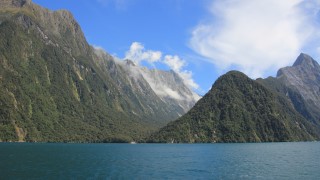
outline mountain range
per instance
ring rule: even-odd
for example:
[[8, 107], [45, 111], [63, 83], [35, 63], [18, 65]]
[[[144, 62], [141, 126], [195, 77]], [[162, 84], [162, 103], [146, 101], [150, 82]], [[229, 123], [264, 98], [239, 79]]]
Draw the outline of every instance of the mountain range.
[[320, 65], [311, 57], [302, 53], [292, 66], [281, 68], [275, 77], [261, 78], [254, 80], [237, 71], [231, 71], [219, 77], [207, 94], [202, 98], [191, 90], [176, 72], [151, 69], [136, 64], [130, 59], [120, 60], [101, 49], [89, 45], [79, 25], [70, 12], [65, 10], [51, 11], [35, 4], [30, 0], [1, 0], [0, 6], [0, 141], [41, 142], [121, 142], [140, 141], [172, 143], [245, 142], [310, 141], [320, 140]]
[[319, 90], [320, 86], [320, 67], [318, 63], [308, 55], [302, 53], [291, 67], [281, 68], [278, 72], [276, 77], [271, 77], [264, 79], [260, 78], [256, 80], [252, 80], [242, 73], [236, 71], [232, 71], [220, 77], [214, 84], [209, 92], [200, 100], [196, 104], [189, 112], [177, 120], [160, 129], [160, 131], [154, 134], [149, 138], [149, 142], [163, 142], [167, 143], [174, 142], [178, 143], [211, 142], [268, 142], [291, 141], [302, 141], [319, 140], [320, 136], [319, 116], [320, 114], [319, 102], [320, 94]]
[[[52, 11], [41, 7], [28, 0], [1, 0], [0, 5], [0, 131], [0, 141], [30, 141], [45, 142], [50, 141], [59, 142], [63, 141], [70, 142], [126, 142], [135, 140], [140, 138], [182, 115], [192, 107], [199, 97], [187, 87], [181, 78], [173, 71], [150, 70], [136, 65], [130, 60], [122, 61], [118, 60], [102, 50], [93, 47], [88, 44], [80, 27], [70, 12], [64, 10]], [[164, 85], [162, 89], [157, 87], [157, 83]]]

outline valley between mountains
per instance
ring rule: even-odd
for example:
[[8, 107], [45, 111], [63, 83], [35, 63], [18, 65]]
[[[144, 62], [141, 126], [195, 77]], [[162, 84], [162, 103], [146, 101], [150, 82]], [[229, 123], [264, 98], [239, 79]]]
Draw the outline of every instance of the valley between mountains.
[[320, 139], [320, 66], [313, 58], [306, 54], [301, 53], [292, 66], [281, 68], [275, 77], [261, 78], [254, 80], [237, 71], [231, 71], [218, 78], [208, 93], [201, 97], [188, 87], [176, 72], [145, 68], [136, 64], [131, 59], [119, 60], [106, 52], [89, 45], [79, 25], [70, 12], [64, 10], [52, 11], [35, 4], [30, 0], [0, 0], [0, 142], [125, 142], [182, 143], [245, 142], [315, 141]]

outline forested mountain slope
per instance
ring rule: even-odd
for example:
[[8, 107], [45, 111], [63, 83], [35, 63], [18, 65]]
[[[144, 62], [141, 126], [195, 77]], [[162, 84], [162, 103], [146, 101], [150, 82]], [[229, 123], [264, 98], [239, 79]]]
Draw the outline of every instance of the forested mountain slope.
[[181, 143], [206, 142], [264, 142], [287, 141], [296, 141], [315, 140], [320, 138], [319, 130], [295, 110], [293, 105], [284, 97], [274, 92], [257, 82], [249, 78], [241, 72], [231, 71], [218, 79], [214, 84], [209, 92], [201, 99], [196, 104], [189, 112], [177, 120], [169, 124], [158, 132], [152, 135], [149, 140], [151, 142], [177, 142]]
[[156, 94], [150, 85], [143, 77], [139, 79], [133, 79], [129, 72], [111, 56], [106, 53], [102, 53], [88, 44], [80, 27], [70, 12], [64, 10], [52, 11], [41, 7], [28, 0], [1, 0], [0, 5], [0, 133], [0, 141], [51, 141], [58, 142], [62, 141], [71, 142], [111, 142], [136, 140], [175, 119], [186, 111], [177, 103], [169, 104]]

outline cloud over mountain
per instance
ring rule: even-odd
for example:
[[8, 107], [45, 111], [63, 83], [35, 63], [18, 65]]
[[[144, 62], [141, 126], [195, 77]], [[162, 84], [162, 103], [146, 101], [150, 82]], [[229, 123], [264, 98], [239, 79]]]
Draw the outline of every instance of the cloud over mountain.
[[151, 50], [145, 49], [145, 48], [142, 43], [137, 42], [133, 42], [131, 45], [129, 50], [125, 53], [125, 58], [123, 59], [129, 59], [133, 61], [137, 64], [141, 64], [142, 62], [146, 62], [153, 66], [157, 62], [161, 63], [165, 65], [177, 73], [183, 80], [186, 85], [190, 88], [194, 89], [198, 89], [199, 85], [193, 80], [192, 76], [192, 72], [184, 69], [187, 65], [186, 61], [180, 58], [179, 56], [175, 55], [165, 55], [163, 59], [162, 56], [164, 54], [160, 51]]
[[214, 1], [210, 7], [210, 18], [197, 25], [192, 32], [192, 36], [190, 40], [190, 47], [199, 54], [207, 58], [220, 69], [227, 70], [231, 68], [235, 68], [243, 71], [253, 77], [257, 77], [262, 76], [269, 71], [275, 71], [279, 68], [290, 64], [308, 41], [310, 37], [315, 37], [316, 31], [315, 17], [318, 11], [319, 3], [315, 1], [289, 0], [270, 0], [266, 1], [262, 0], [227, 0], [225, 1]]
[[140, 62], [145, 61], [149, 63], [150, 64], [152, 64], [161, 60], [162, 54], [160, 51], [146, 50], [142, 44], [138, 42], [133, 42], [130, 47], [130, 48], [125, 54], [125, 59], [129, 59], [134, 61], [135, 63], [140, 64]]
[[170, 55], [166, 55], [164, 58], [163, 63], [167, 65], [169, 67], [174, 71], [179, 74], [182, 79], [184, 80], [185, 84], [194, 89], [198, 89], [199, 87], [200, 86], [196, 83], [194, 81], [192, 78], [192, 72], [187, 70], [185, 70], [181, 69], [185, 66], [186, 66], [186, 62], [178, 56], [176, 55], [174, 56]]

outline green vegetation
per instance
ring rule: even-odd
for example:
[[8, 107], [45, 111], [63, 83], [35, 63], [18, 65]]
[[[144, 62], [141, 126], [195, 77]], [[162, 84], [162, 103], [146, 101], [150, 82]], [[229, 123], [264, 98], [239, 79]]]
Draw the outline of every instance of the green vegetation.
[[302, 96], [296, 89], [295, 87], [289, 86], [285, 84], [285, 80], [271, 77], [269, 77], [265, 79], [257, 79], [257, 81], [274, 92], [278, 94], [289, 101], [294, 106], [295, 110], [301, 114], [304, 118], [308, 120], [314, 124], [318, 127], [320, 127], [320, 116], [319, 112], [320, 110], [311, 102], [306, 101]]
[[[154, 129], [151, 125], [141, 121], [137, 116], [128, 113], [130, 109], [126, 109], [126, 100], [121, 99], [121, 94], [117, 92], [111, 81], [105, 76], [98, 74], [99, 70], [90, 59], [90, 53], [75, 57], [73, 57], [62, 48], [45, 42], [39, 36], [39, 32], [33, 27], [25, 28], [14, 21], [22, 15], [15, 15], [10, 18], [3, 21], [0, 25], [0, 134], [0, 141], [17, 141], [21, 139], [25, 141], [48, 142], [127, 142], [138, 139]], [[17, 129], [22, 129], [22, 133], [16, 133]]]
[[0, 128], [0, 141], [74, 142], [122, 142], [137, 141], [149, 135], [157, 129], [177, 117], [179, 113], [184, 113], [183, 109], [177, 109], [178, 105], [168, 105], [158, 97], [144, 79], [137, 82], [133, 81], [126, 69], [116, 63], [112, 57], [106, 54], [102, 58], [95, 49], [89, 46], [78, 23], [74, 19], [71, 13], [64, 10], [50, 11], [32, 3], [24, 4], [19, 2], [15, 5], [9, 0], [1, 3], [5, 4], [0, 7]]
[[185, 115], [176, 121], [169, 124], [158, 132], [154, 134], [150, 137], [149, 142], [174, 142], [183, 143], [206, 142], [268, 142], [291, 141], [302, 141], [318, 139], [320, 134], [310, 123], [294, 110], [293, 106], [284, 98], [266, 88], [262, 85], [258, 83], [239, 72], [231, 71], [225, 75], [221, 76], [215, 83], [210, 91]]
[[[67, 11], [51, 12], [33, 4], [17, 8], [0, 8], [0, 141], [59, 142], [121, 142], [140, 141], [170, 120], [174, 119], [182, 110], [173, 105], [165, 104], [152, 90], [145, 80], [132, 81], [125, 72], [126, 70], [107, 57], [99, 57], [87, 43], [79, 26]], [[318, 109], [314, 109], [296, 90], [273, 78], [263, 80], [253, 81], [240, 72], [232, 71], [221, 77], [217, 80], [210, 91], [184, 116], [162, 128], [158, 133], [154, 133], [147, 141], [152, 142], [176, 142], [180, 143], [209, 142], [260, 142], [318, 140], [320, 136], [319, 128], [313, 125], [319, 122]]]

